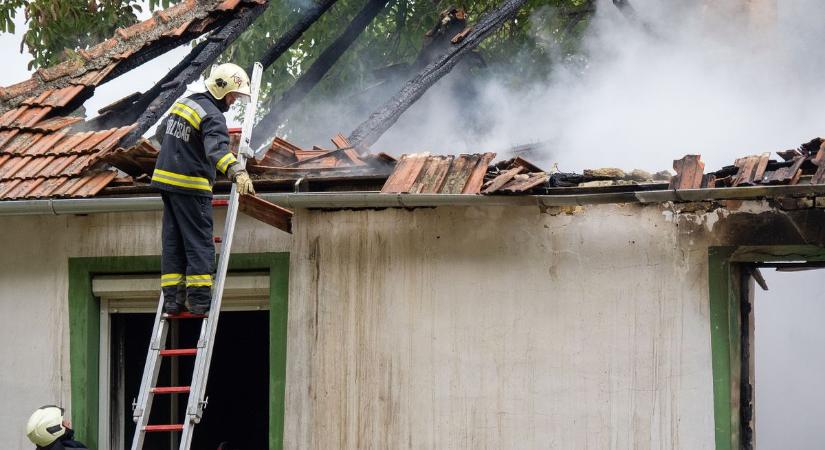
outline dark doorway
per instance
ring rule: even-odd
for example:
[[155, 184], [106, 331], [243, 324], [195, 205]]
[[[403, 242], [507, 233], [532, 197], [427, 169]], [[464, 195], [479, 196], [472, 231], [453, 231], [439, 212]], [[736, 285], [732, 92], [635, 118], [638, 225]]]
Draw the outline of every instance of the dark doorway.
[[[269, 314], [265, 311], [247, 312], [222, 312], [220, 319], [207, 388], [208, 405], [201, 423], [195, 427], [192, 449], [216, 450], [221, 442], [229, 442], [231, 450], [252, 450], [268, 448], [269, 366]], [[132, 417], [131, 401], [137, 396], [155, 314], [111, 314], [111, 321], [111, 383], [113, 422], [111, 428], [113, 433], [123, 430], [126, 448], [130, 447], [135, 427]], [[165, 424], [182, 423], [188, 395], [179, 395], [177, 401], [171, 395], [156, 395], [149, 424]], [[194, 357], [163, 358], [158, 386], [190, 385]], [[171, 330], [169, 343], [175, 334], [181, 348], [196, 347], [201, 324], [201, 320], [184, 320], [179, 323], [177, 331]], [[146, 437], [144, 449], [169, 450], [177, 449], [178, 433], [172, 438], [169, 433], [151, 433]], [[177, 382], [172, 379], [176, 372]]]

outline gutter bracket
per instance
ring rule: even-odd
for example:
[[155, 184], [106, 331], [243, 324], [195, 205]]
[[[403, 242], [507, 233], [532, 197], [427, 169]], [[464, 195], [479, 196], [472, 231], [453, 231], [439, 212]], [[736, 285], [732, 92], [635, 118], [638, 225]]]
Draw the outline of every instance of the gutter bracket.
[[673, 191], [672, 189], [676, 201], [685, 201], [682, 197], [679, 192], [679, 190], [674, 188]]
[[410, 206], [405, 205], [402, 197], [403, 194], [399, 193], [397, 195], [396, 193], [396, 198], [399, 205], [403, 208], [408, 210], [412, 210], [414, 208], [408, 207]]
[[53, 215], [56, 216], [58, 215], [54, 207], [54, 198], [49, 198], [49, 207]]

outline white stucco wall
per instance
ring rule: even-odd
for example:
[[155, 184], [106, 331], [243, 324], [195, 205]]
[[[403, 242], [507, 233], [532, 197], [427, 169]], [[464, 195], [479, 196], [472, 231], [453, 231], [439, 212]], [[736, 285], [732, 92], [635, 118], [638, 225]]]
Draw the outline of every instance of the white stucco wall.
[[[72, 257], [160, 255], [160, 213], [121, 213], [83, 216], [0, 217], [2, 251], [0, 255], [0, 317], [4, 318], [0, 331], [0, 440], [4, 449], [21, 449], [32, 447], [24, 435], [25, 420], [34, 409], [44, 404], [70, 405], [69, 339], [67, 302], [68, 278], [68, 259]], [[289, 235], [242, 215], [237, 225], [233, 252], [256, 252], [289, 251], [291, 240]], [[216, 210], [216, 234], [222, 229], [224, 217], [222, 210]]]
[[[772, 208], [767, 202], [734, 202], [736, 213], [726, 210], [675, 215], [664, 206], [608, 205], [544, 211], [535, 207], [435, 208], [346, 211], [296, 211], [293, 237], [242, 216], [236, 234], [236, 252], [291, 251], [286, 391], [285, 447], [289, 449], [465, 449], [538, 448], [565, 449], [711, 449], [715, 444], [707, 276], [707, 248], [733, 237], [732, 218], [747, 215], [747, 222]], [[67, 276], [69, 257], [158, 255], [160, 213], [77, 216], [1, 217], [3, 251], [0, 255], [0, 344], [0, 441], [12, 448], [28, 448], [21, 429], [31, 409], [46, 403], [70, 404], [68, 347]], [[754, 235], [772, 237], [768, 228]]]
[[322, 212], [298, 211], [291, 265], [286, 419], [286, 449], [410, 448], [415, 449], [711, 449], [714, 445], [712, 380], [707, 283], [707, 241], [702, 226], [678, 228], [658, 206], [592, 205], [576, 214], [549, 215], [536, 208], [471, 208]]

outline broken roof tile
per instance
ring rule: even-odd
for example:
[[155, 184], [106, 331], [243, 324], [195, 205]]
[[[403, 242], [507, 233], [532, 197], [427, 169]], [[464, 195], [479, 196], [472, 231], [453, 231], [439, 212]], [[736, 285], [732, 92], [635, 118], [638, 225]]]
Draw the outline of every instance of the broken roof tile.
[[528, 191], [531, 189], [544, 184], [548, 182], [550, 178], [548, 174], [539, 171], [538, 173], [522, 174], [517, 175], [509, 182], [502, 187], [499, 191], [515, 193], [520, 193]]

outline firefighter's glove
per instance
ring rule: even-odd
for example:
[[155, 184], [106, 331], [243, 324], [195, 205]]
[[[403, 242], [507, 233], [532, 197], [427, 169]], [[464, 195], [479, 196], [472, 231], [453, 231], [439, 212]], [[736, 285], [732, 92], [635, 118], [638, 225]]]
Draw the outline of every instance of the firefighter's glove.
[[239, 195], [255, 195], [256, 193], [254, 189], [253, 184], [248, 174], [245, 170], [240, 170], [235, 173], [233, 181], [236, 183]]

